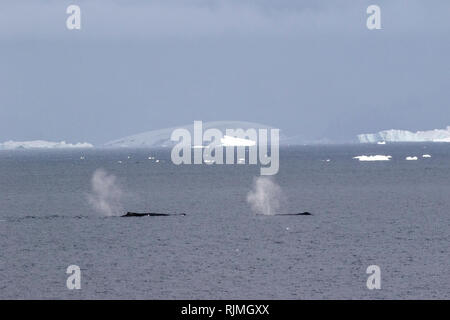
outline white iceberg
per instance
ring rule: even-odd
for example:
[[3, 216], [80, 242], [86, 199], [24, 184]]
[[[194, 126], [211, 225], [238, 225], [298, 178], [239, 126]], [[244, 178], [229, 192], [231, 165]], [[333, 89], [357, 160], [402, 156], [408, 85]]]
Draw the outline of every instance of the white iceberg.
[[[194, 128], [193, 124], [177, 127], [175, 127], [149, 131], [129, 136], [106, 143], [104, 146], [114, 148], [170, 148], [177, 144], [177, 142], [171, 140], [171, 134], [176, 129], [185, 129], [189, 131], [194, 138]], [[254, 129], [257, 131], [260, 129], [265, 129], [270, 130], [275, 128], [271, 126], [257, 123], [238, 121], [214, 121], [212, 122], [203, 122], [202, 127], [204, 132], [208, 129], [217, 129], [222, 132], [223, 136], [220, 142], [223, 146], [253, 146], [256, 142], [250, 139], [226, 135], [226, 129], [234, 130], [241, 129], [245, 131], [249, 129]], [[280, 144], [292, 143], [284, 135], [280, 133]], [[205, 141], [204, 144], [200, 145], [194, 144], [191, 148], [196, 149], [206, 148], [209, 143]]]
[[224, 138], [221, 138], [221, 142], [222, 146], [228, 147], [231, 146], [255, 146], [256, 144], [256, 142], [252, 140], [248, 139], [239, 138], [225, 135]]
[[84, 142], [85, 143], [77, 143], [73, 144], [64, 142], [66, 141], [57, 142], [53, 142], [41, 140], [27, 141], [10, 141], [12, 140], [0, 143], [0, 150], [28, 149], [54, 149], [77, 148], [91, 148], [95, 147], [92, 144]]
[[427, 154], [422, 155], [423, 158], [431, 158], [431, 155]]
[[446, 138], [437, 138], [432, 141], [434, 142], [440, 142], [449, 143], [450, 141], [450, 137]]
[[389, 156], [383, 155], [372, 155], [368, 156], [364, 155], [359, 156], [353, 157], [353, 159], [357, 159], [360, 161], [387, 161], [391, 160], [392, 156], [388, 155]]
[[438, 129], [426, 131], [421, 131], [413, 132], [405, 130], [394, 130], [396, 129], [382, 131], [377, 133], [365, 134], [359, 134], [358, 139], [360, 143], [368, 143], [391, 142], [450, 142], [450, 126], [447, 126], [446, 129]]
[[376, 143], [380, 145], [385, 145], [386, 143], [386, 141], [380, 141]]
[[405, 158], [406, 160], [410, 161], [414, 161], [418, 160], [418, 157], [416, 156], [409, 156]]

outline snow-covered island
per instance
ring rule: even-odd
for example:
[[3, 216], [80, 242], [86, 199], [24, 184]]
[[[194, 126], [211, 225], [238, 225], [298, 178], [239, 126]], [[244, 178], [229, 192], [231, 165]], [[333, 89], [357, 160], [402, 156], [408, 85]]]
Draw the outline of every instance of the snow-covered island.
[[405, 130], [396, 130], [394, 129], [382, 131], [377, 133], [365, 134], [359, 134], [358, 139], [360, 143], [367, 143], [390, 142], [450, 142], [450, 125], [445, 129], [438, 129], [426, 131], [421, 131], [413, 132]]
[[27, 141], [10, 141], [12, 140], [0, 143], [0, 150], [28, 149], [58, 149], [81, 148], [93, 148], [93, 145], [87, 142], [71, 144], [64, 141], [57, 142], [53, 142], [41, 140]]

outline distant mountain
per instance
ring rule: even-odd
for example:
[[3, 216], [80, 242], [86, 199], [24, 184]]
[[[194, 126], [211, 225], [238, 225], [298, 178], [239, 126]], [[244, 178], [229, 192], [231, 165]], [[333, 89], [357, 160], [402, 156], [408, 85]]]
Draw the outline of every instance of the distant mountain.
[[57, 149], [80, 148], [92, 148], [93, 146], [92, 144], [84, 142], [85, 143], [75, 143], [77, 144], [66, 143], [65, 141], [57, 142], [53, 142], [41, 140], [35, 140], [31, 141], [7, 141], [3, 143], [0, 143], [0, 150], [28, 149]]
[[[140, 148], [172, 147], [177, 143], [170, 140], [172, 132], [176, 129], [184, 128], [190, 132], [193, 139], [193, 122], [192, 124], [181, 126], [149, 131], [111, 141], [105, 144], [106, 147], [117, 147]], [[241, 129], [245, 130], [250, 129], [275, 129], [274, 127], [267, 125], [257, 123], [240, 121], [214, 121], [212, 122], [203, 122], [203, 131], [213, 128], [218, 129], [225, 135], [226, 129]], [[287, 139], [280, 131], [280, 145]]]
[[364, 143], [390, 142], [450, 142], [450, 125], [445, 129], [438, 129], [426, 131], [421, 131], [413, 132], [405, 130], [387, 130], [376, 133], [370, 134], [362, 134], [358, 135], [359, 142]]

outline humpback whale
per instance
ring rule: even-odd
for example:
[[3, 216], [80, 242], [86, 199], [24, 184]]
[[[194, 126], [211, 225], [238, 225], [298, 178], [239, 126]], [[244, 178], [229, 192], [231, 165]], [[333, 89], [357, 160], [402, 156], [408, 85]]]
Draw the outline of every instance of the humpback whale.
[[312, 215], [312, 213], [306, 212], [302, 212], [298, 213], [292, 213], [280, 214], [276, 214], [274, 215], [290, 216], [307, 216]]
[[157, 216], [186, 216], [186, 214], [185, 213], [181, 213], [177, 214], [177, 213], [172, 214], [162, 213], [143, 213], [129, 212], [125, 213], [127, 214], [120, 216], [123, 217], [137, 217], [150, 216], [154, 217]]

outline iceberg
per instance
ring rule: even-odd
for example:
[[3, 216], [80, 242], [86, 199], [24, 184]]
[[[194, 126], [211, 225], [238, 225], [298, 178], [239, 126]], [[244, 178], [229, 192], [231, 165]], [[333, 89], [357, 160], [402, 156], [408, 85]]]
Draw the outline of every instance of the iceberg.
[[[194, 136], [193, 131], [194, 129], [193, 124], [181, 126], [149, 131], [125, 137], [108, 142], [104, 145], [105, 147], [116, 148], [171, 148], [178, 143], [171, 140], [171, 134], [176, 129], [186, 129]], [[203, 130], [211, 129], [212, 128], [220, 130], [224, 135], [220, 142], [222, 146], [252, 146], [256, 144], [256, 142], [252, 140], [226, 135], [226, 129], [236, 130], [241, 129], [245, 131], [249, 129], [256, 129], [254, 130], [265, 129], [270, 130], [275, 128], [271, 126], [257, 123], [238, 121], [213, 121], [211, 122], [203, 122]], [[205, 148], [207, 145], [193, 145], [193, 149], [198, 149]], [[280, 144], [288, 138], [280, 133]]]
[[369, 156], [363, 155], [361, 156], [357, 156], [352, 158], [354, 159], [358, 159], [360, 161], [387, 161], [391, 160], [392, 156], [388, 155], [389, 156], [383, 155], [373, 155]]
[[255, 146], [256, 144], [256, 142], [252, 140], [233, 137], [225, 135], [224, 138], [221, 139], [221, 142], [222, 146], [227, 146], [225, 147], [234, 146]]
[[418, 160], [418, 157], [416, 156], [409, 156], [405, 158], [405, 160], [410, 161], [414, 161]]
[[363, 134], [358, 134], [358, 139], [360, 143], [368, 143], [391, 142], [450, 142], [450, 126], [448, 126], [444, 129], [438, 129], [426, 131], [421, 131], [413, 132], [405, 130], [397, 130], [393, 129], [389, 130], [381, 131], [377, 133]]
[[434, 139], [433, 142], [448, 142], [446, 143], [450, 142], [450, 137], [448, 138], [442, 138]]
[[46, 141], [42, 140], [26, 141], [10, 141], [12, 140], [0, 143], [0, 150], [4, 150], [27, 149], [54, 149], [77, 148], [91, 148], [95, 147], [92, 144], [84, 142], [82, 143], [77, 143], [73, 144], [64, 142], [66, 141], [54, 142]]

